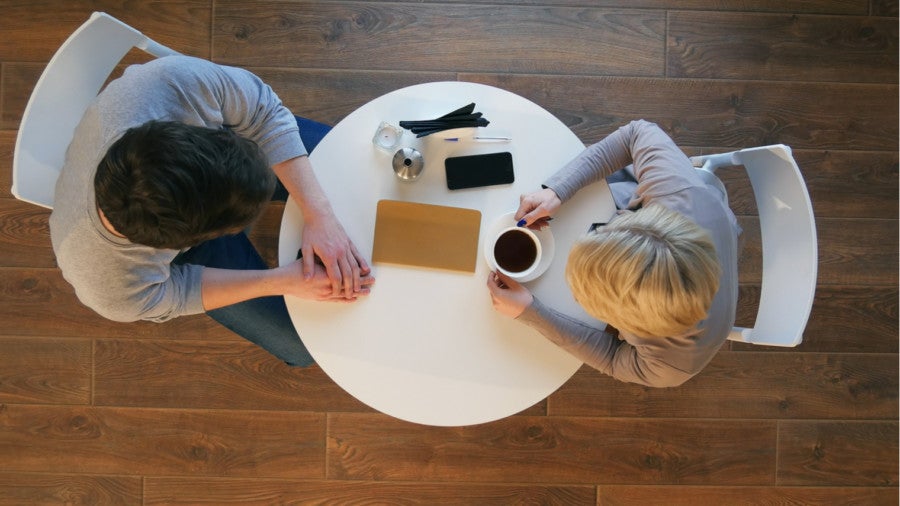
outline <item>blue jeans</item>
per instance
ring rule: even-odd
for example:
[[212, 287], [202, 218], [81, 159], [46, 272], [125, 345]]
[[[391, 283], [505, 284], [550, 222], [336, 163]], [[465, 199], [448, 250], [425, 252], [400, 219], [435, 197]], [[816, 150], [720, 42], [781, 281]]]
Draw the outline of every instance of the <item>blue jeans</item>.
[[[283, 297], [271, 296], [253, 299], [206, 312], [210, 317], [235, 333], [261, 347], [289, 365], [303, 367], [311, 365], [314, 361], [299, 336], [288, 313]], [[243, 231], [239, 234], [220, 237], [200, 244], [177, 256], [172, 262], [178, 264], [192, 264], [224, 269], [260, 270], [269, 268]], [[302, 140], [308, 152], [311, 152], [332, 127], [296, 116]], [[288, 193], [279, 181], [273, 200], [286, 200]]]

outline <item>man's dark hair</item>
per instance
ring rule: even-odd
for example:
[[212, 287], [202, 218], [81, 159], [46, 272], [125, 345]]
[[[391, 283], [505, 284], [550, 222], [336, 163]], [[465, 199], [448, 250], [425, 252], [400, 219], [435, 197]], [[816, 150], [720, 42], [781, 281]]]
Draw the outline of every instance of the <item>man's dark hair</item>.
[[250, 224], [258, 215], [270, 199], [275, 187], [275, 177], [265, 156], [254, 142], [243, 138], [228, 130], [192, 126], [177, 122], [152, 121], [130, 129], [110, 147], [98, 166], [94, 181], [97, 204], [116, 231], [135, 243], [158, 248], [183, 249], [213, 238], [236, 232]]

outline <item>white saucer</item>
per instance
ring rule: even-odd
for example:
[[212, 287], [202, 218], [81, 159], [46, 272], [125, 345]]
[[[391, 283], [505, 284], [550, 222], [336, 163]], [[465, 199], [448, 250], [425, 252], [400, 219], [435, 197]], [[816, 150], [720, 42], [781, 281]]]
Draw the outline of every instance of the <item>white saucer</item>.
[[[541, 244], [541, 258], [536, 268], [528, 275], [518, 280], [520, 282], [528, 282], [537, 278], [547, 270], [552, 262], [555, 250], [554, 238], [549, 226], [541, 230], [532, 230], [538, 238]], [[505, 228], [517, 225], [514, 216], [516, 211], [511, 211], [499, 217], [486, 227], [483, 237], [485, 238], [483, 252], [488, 265], [491, 271], [495, 271], [497, 267], [492, 258], [492, 238], [498, 234]]]

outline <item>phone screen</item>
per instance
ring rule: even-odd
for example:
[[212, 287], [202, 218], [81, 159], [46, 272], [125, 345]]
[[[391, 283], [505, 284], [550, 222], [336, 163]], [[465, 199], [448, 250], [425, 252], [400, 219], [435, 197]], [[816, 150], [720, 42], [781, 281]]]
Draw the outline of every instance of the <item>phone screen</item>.
[[510, 152], [495, 153], [450, 157], [445, 160], [445, 169], [448, 189], [452, 190], [513, 183], [514, 176], [512, 156]]

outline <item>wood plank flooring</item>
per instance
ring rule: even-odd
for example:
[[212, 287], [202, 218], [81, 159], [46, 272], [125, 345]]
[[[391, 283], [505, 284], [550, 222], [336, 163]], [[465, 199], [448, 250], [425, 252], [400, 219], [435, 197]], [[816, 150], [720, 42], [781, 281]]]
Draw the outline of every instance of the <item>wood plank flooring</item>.
[[[0, 309], [0, 504], [558, 504], [562, 505], [731, 504], [898, 505], [898, 0], [632, 0], [508, 0], [346, 1], [175, 0], [164, 2], [0, 0]], [[655, 390], [616, 382], [586, 366], [549, 398], [513, 417], [473, 427], [424, 427], [379, 414], [345, 393], [317, 367], [295, 371], [201, 315], [161, 324], [107, 322], [81, 305], [57, 268], [48, 235], [48, 211], [15, 200], [9, 192], [16, 131], [32, 87], [57, 47], [94, 10], [104, 10], [180, 52], [250, 69], [265, 79], [296, 114], [333, 124], [372, 98], [410, 84], [444, 80], [474, 81], [514, 91], [553, 112], [587, 144], [597, 141], [631, 118], [658, 122], [691, 156], [774, 143], [790, 144], [808, 185], [817, 219], [820, 264], [816, 298], [802, 345], [786, 350], [728, 343], [702, 374], [677, 389]], [[758, 221], [749, 181], [739, 170], [722, 174], [747, 237], [741, 262], [739, 324], [752, 325], [759, 294], [761, 267]], [[273, 204], [252, 237], [274, 264], [281, 207]], [[125, 63], [143, 61], [132, 53]]]

